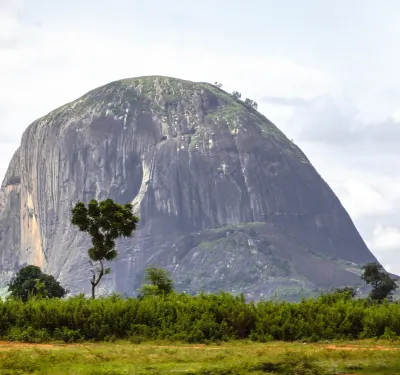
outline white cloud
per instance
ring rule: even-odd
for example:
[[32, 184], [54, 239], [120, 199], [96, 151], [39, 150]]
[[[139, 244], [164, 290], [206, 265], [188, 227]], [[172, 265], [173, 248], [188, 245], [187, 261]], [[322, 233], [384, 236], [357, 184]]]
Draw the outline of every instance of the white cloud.
[[387, 271], [399, 274], [399, 270], [400, 256], [399, 252], [400, 246], [400, 228], [393, 227], [389, 226], [386, 227], [380, 224], [378, 224], [374, 229], [370, 238], [368, 241], [366, 241], [368, 247], [373, 251], [377, 258], [384, 266]]
[[343, 185], [345, 191], [341, 198], [343, 204], [347, 209], [350, 215], [354, 220], [365, 216], [373, 216], [390, 213], [394, 208], [393, 203], [380, 194], [380, 193], [364, 183], [356, 180], [346, 180]]
[[370, 240], [370, 244], [372, 249], [379, 252], [388, 251], [396, 251], [400, 250], [400, 229], [393, 227], [383, 227], [382, 225], [378, 225], [374, 230], [372, 234], [372, 239]]
[[400, 123], [390, 119], [375, 123], [367, 123], [360, 118], [357, 111], [351, 109], [345, 110], [333, 100], [322, 101], [319, 97], [319, 102], [325, 104], [320, 106], [315, 105], [316, 100], [312, 99], [307, 104], [298, 102], [296, 106], [292, 119], [288, 122], [287, 129], [296, 131], [299, 145], [307, 155], [313, 164], [337, 195], [355, 223], [370, 249], [388, 270], [400, 274], [400, 260], [397, 224], [400, 220], [400, 176], [397, 172], [400, 161], [398, 146], [400, 142]]
[[32, 32], [32, 28], [35, 24], [26, 12], [26, 0], [0, 0], [0, 50], [4, 49], [5, 50], [15, 49], [20, 40], [20, 39], [29, 37]]
[[392, 114], [391, 119], [392, 117], [393, 121], [398, 122], [400, 122], [400, 109], [398, 109]]

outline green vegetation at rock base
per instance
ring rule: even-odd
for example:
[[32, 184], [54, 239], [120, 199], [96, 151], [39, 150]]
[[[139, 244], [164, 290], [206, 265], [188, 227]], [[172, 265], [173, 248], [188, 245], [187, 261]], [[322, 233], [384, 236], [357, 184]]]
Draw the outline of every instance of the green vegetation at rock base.
[[30, 295], [37, 295], [43, 298], [63, 297], [68, 293], [52, 275], [44, 274], [39, 267], [31, 265], [22, 268], [10, 282], [8, 290], [10, 293], [10, 297], [20, 299], [23, 301], [27, 301]]
[[26, 302], [10, 299], [0, 302], [0, 339], [13, 341], [44, 342], [58, 340], [69, 342], [92, 341], [113, 341], [121, 339], [136, 340], [149, 340], [164, 339], [194, 343], [204, 343], [245, 339], [263, 342], [274, 340], [294, 341], [298, 340], [309, 341], [341, 339], [390, 338], [400, 335], [400, 320], [395, 318], [400, 316], [400, 302], [375, 302], [369, 299], [354, 299], [346, 293], [340, 292], [322, 295], [315, 299], [304, 299], [299, 303], [280, 302], [275, 300], [263, 301], [256, 303], [248, 302], [241, 296], [234, 296], [222, 292], [218, 295], [201, 293], [195, 296], [170, 292], [139, 298], [123, 298], [117, 295], [105, 298], [89, 299], [83, 296], [71, 297], [67, 299], [30, 299]]
[[159, 268], [152, 266], [148, 266], [145, 271], [145, 280], [149, 283], [142, 285], [140, 292], [140, 298], [151, 296], [155, 296], [168, 295], [174, 291], [174, 282], [171, 277], [170, 272], [161, 268]]

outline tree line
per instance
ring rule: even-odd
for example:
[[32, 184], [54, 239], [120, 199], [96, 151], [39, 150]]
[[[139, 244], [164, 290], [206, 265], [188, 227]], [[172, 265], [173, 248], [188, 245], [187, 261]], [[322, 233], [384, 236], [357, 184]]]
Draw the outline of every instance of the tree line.
[[25, 302], [14, 299], [0, 300], [0, 339], [33, 342], [42, 342], [60, 340], [65, 342], [130, 340], [135, 343], [151, 340], [167, 340], [194, 343], [203, 343], [234, 340], [249, 340], [263, 342], [275, 340], [312, 342], [322, 340], [345, 340], [367, 338], [378, 338], [393, 339], [400, 334], [400, 303], [385, 301], [381, 303], [367, 299], [353, 299], [348, 294], [338, 292], [322, 295], [317, 298], [303, 299], [298, 304], [273, 300], [255, 302], [247, 302], [244, 296], [234, 296], [228, 293], [210, 294], [200, 293], [195, 296], [174, 292], [166, 294], [152, 295], [139, 298], [123, 298], [117, 295], [92, 299], [80, 295], [65, 299], [32, 297]]

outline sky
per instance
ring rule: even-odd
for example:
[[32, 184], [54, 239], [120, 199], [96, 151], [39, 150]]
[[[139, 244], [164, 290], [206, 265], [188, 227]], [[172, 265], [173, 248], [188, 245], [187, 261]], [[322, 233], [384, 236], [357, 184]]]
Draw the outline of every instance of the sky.
[[11, 157], [19, 145], [22, 133], [30, 123], [54, 109], [79, 97], [94, 88], [115, 80], [146, 75], [162, 75], [203, 82], [221, 82], [226, 91], [238, 91], [259, 103], [259, 111], [273, 122], [304, 151], [321, 176], [327, 181], [351, 216], [357, 228], [371, 250], [388, 271], [400, 273], [400, 2], [396, 0], [255, 0], [168, 0], [71, 0], [67, 2], [44, 0], [0, 0], [0, 179], [4, 176]]

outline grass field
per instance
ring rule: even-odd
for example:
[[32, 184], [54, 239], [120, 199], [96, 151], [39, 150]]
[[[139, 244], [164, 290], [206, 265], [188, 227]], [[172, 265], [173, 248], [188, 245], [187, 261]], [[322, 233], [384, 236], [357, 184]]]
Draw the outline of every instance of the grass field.
[[314, 344], [290, 343], [278, 343], [259, 344], [248, 342], [236, 342], [219, 345], [184, 345], [164, 343], [151, 343], [134, 344], [126, 342], [108, 343], [92, 343], [71, 345], [61, 344], [29, 344], [0, 342], [0, 374], [50, 374], [54, 375], [81, 374], [111, 374], [115, 375], [130, 374], [189, 374], [193, 375], [266, 374], [288, 374], [300, 375], [323, 374], [400, 374], [400, 343], [379, 341], [360, 341], [358, 342]]

